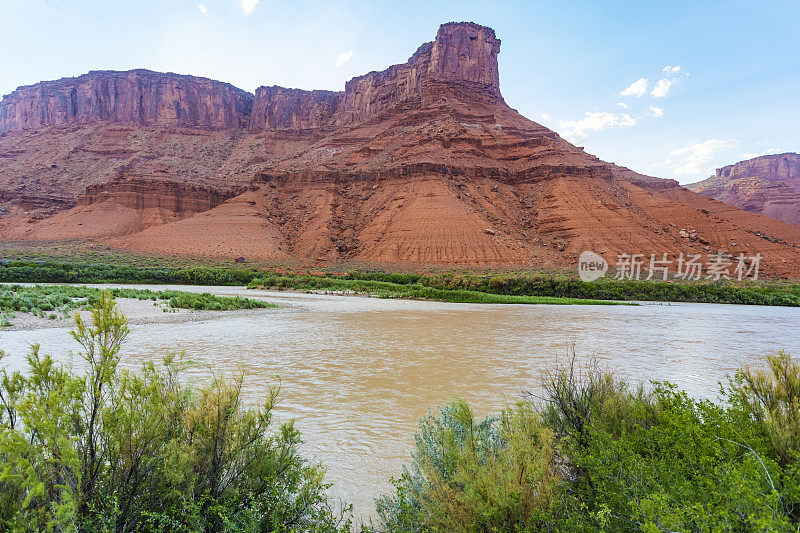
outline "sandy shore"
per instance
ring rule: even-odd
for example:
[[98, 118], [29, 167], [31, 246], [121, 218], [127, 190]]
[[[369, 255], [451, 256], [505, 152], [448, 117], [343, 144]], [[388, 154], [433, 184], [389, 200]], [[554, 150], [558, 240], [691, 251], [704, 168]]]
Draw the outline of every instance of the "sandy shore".
[[[174, 323], [209, 320], [223, 317], [274, 312], [278, 309], [272, 308], [244, 309], [223, 311], [176, 309], [170, 308], [165, 300], [159, 301], [117, 298], [116, 301], [120, 311], [128, 318], [129, 324]], [[34, 330], [39, 329], [72, 327], [74, 323], [73, 317], [74, 311], [65, 317], [60, 313], [55, 313], [58, 318], [54, 319], [38, 317], [30, 313], [15, 312], [13, 318], [9, 319], [13, 326], [0, 328], [0, 333], [4, 331]], [[80, 311], [81, 316], [86, 320], [90, 315], [89, 310]], [[54, 314], [50, 311], [47, 315]]]

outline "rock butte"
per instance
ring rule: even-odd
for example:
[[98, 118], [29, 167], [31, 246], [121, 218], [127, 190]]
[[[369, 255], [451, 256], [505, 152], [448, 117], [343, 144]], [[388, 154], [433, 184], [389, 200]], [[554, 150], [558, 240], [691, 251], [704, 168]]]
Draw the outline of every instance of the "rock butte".
[[791, 224], [800, 225], [800, 153], [785, 153], [757, 157], [718, 169], [715, 175], [707, 179], [687, 186], [691, 190], [754, 213], [759, 213]]
[[442, 24], [433, 42], [421, 45], [406, 63], [349, 80], [343, 92], [261, 87], [253, 95], [224, 83], [196, 77], [147, 71], [101, 72], [19, 88], [0, 102], [0, 239], [10, 241], [90, 239], [128, 250], [159, 254], [258, 258], [287, 263], [324, 264], [538, 267], [573, 268], [581, 251], [594, 249], [614, 264], [619, 253], [762, 253], [762, 272], [775, 276], [800, 276], [800, 227], [738, 209], [680, 187], [676, 182], [646, 176], [596, 158], [510, 108], [501, 97], [497, 57], [501, 46], [492, 29], [470, 23]]

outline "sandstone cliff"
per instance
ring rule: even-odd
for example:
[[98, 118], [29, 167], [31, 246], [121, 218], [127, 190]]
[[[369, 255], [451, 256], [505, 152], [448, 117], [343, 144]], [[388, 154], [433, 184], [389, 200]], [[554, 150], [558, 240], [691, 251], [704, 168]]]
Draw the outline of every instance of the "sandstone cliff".
[[82, 124], [102, 121], [121, 124], [172, 126], [192, 126], [213, 129], [246, 127], [252, 107], [252, 95], [225, 83], [203, 78], [142, 70], [122, 71], [94, 71], [78, 77], [21, 87], [0, 101], [0, 132], [29, 130], [54, 125]]
[[800, 183], [800, 154], [794, 153], [783, 153], [785, 154], [767, 155], [739, 162], [716, 170], [715, 177], [725, 179], [736, 179], [742, 177], [751, 177], [756, 176], [768, 179]]
[[691, 190], [743, 209], [768, 216], [792, 224], [800, 225], [800, 154], [794, 153], [762, 156], [717, 169], [715, 175], [707, 179], [688, 186]]
[[249, 128], [252, 131], [279, 130], [305, 130], [330, 129], [333, 125], [335, 114], [342, 100], [343, 93], [331, 91], [308, 91], [296, 89], [289, 89], [277, 86], [260, 87], [256, 90]]
[[260, 87], [254, 96], [212, 80], [146, 72], [100, 73], [19, 89], [0, 104], [0, 241], [78, 240], [148, 253], [251, 258], [298, 264], [498, 266], [532, 268], [573, 268], [581, 251], [594, 249], [613, 265], [621, 254], [677, 254], [761, 253], [763, 274], [800, 277], [800, 228], [690, 192], [673, 181], [654, 178], [601, 160], [511, 109], [501, 97], [497, 64], [500, 42], [491, 29], [470, 23], [442, 24], [434, 40], [419, 47], [406, 63], [349, 80], [343, 92]]
[[469, 87], [465, 94], [500, 99], [499, 76], [497, 60], [500, 44], [492, 29], [470, 23], [449, 23], [441, 26], [434, 41], [421, 45], [406, 63], [354, 78], [346, 84], [344, 92], [289, 89], [277, 86], [261, 87], [253, 95], [227, 84], [203, 78], [142, 70], [122, 72], [98, 71], [76, 77], [21, 87], [0, 101], [0, 133], [35, 129], [43, 127], [104, 121], [111, 123], [147, 126], [185, 126], [215, 129], [248, 129], [252, 131], [291, 130], [327, 130], [368, 119], [397, 102], [419, 96], [428, 84], [440, 82]]
[[441, 26], [434, 41], [421, 45], [406, 63], [354, 78], [346, 83], [344, 92], [318, 91], [305, 91], [275, 87], [261, 87], [256, 92], [250, 124], [251, 130], [288, 129], [326, 129], [361, 122], [374, 116], [398, 102], [421, 96], [432, 85], [443, 82], [463, 89], [462, 94], [501, 100], [497, 57], [501, 45], [492, 29], [472, 23], [449, 23]]

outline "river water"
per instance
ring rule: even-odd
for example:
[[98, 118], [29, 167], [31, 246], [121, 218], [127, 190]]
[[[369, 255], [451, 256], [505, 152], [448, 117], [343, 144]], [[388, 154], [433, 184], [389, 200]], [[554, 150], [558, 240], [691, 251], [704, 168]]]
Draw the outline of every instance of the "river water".
[[[359, 515], [373, 515], [373, 496], [389, 488], [388, 478], [399, 475], [401, 465], [408, 460], [419, 418], [457, 395], [469, 400], [479, 415], [494, 413], [526, 391], [537, 391], [542, 372], [567, 359], [573, 349], [580, 360], [593, 357], [632, 381], [667, 380], [677, 384], [696, 397], [715, 398], [725, 376], [744, 364], [760, 364], [764, 355], [783, 350], [800, 355], [800, 309], [702, 304], [645, 304], [638, 306], [481, 305], [383, 299], [346, 296], [250, 291], [239, 287], [178, 287], [183, 290], [264, 298], [283, 307], [182, 323], [135, 324], [123, 351], [123, 365], [138, 367], [144, 361], [161, 358], [166, 352], [183, 350], [200, 365], [193, 371], [200, 379], [213, 373], [245, 371], [248, 396], [255, 400], [280, 381], [279, 418], [294, 418], [304, 437], [306, 453], [328, 465], [328, 480], [334, 484], [332, 494], [354, 504]], [[0, 333], [0, 349], [11, 356], [6, 362], [16, 367], [31, 342], [40, 343], [42, 351], [66, 362], [74, 361], [68, 351], [78, 349], [64, 327]]]

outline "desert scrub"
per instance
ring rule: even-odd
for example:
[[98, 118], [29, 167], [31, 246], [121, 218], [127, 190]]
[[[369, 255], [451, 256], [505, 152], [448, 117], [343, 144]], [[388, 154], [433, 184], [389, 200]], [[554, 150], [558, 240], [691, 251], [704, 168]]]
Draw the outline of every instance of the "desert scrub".
[[383, 298], [393, 298], [431, 300], [458, 303], [533, 304], [552, 304], [613, 305], [621, 302], [547, 296], [512, 295], [498, 294], [462, 289], [444, 289], [423, 285], [419, 283], [403, 284], [394, 282], [351, 279], [336, 277], [303, 275], [299, 276], [268, 276], [252, 279], [247, 288], [260, 288], [291, 289], [309, 291], [341, 292], [376, 296]]
[[158, 293], [161, 298], [168, 299], [169, 307], [200, 310], [229, 310], [263, 308], [278, 307], [277, 305], [263, 301], [239, 297], [240, 296], [230, 297], [216, 296], [209, 293], [204, 293], [200, 294], [178, 291], [161, 291]]
[[[446, 301], [488, 301], [487, 297], [470, 293], [589, 300], [685, 302], [788, 306], [800, 306], [800, 285], [795, 281], [680, 281], [619, 280], [606, 278], [591, 282], [583, 282], [572, 272], [555, 271], [539, 272], [476, 273], [472, 272], [398, 273], [356, 270], [345, 273], [288, 274], [248, 268], [215, 266], [146, 266], [126, 264], [73, 263], [23, 260], [0, 262], [0, 282], [51, 283], [129, 283], [219, 285], [245, 285], [258, 281], [284, 282], [287, 288], [314, 290], [313, 284], [347, 281], [382, 282], [393, 284], [383, 294], [399, 294], [397, 286], [412, 287], [406, 291], [421, 294], [422, 288], [446, 291], [467, 291], [471, 294], [451, 294]], [[323, 278], [318, 283], [310, 278]], [[417, 297], [400, 295], [387, 297]]]
[[71, 336], [82, 346], [79, 355], [86, 365], [86, 373], [77, 373], [53, 361], [34, 344], [27, 356], [25, 372], [0, 371], [0, 531], [193, 531], [206, 532], [251, 531], [313, 531], [322, 533], [349, 530], [349, 522], [334, 512], [325, 492], [324, 469], [300, 455], [301, 436], [291, 421], [278, 425], [272, 417], [279, 390], [266, 388], [259, 406], [247, 409], [243, 404], [243, 376], [219, 377], [196, 389], [184, 385], [186, 364], [169, 356], [160, 367], [148, 362], [138, 373], [119, 368], [121, 348], [129, 332], [126, 319], [118, 311], [109, 293], [103, 292], [92, 308], [92, 317], [85, 322], [78, 316]]
[[653, 382], [649, 388], [627, 384], [595, 365], [580, 366], [575, 360], [546, 374], [539, 394], [526, 397], [497, 417], [475, 420], [468, 405], [459, 399], [421, 421], [410, 463], [393, 482], [394, 490], [376, 500], [381, 529], [394, 532], [449, 531], [615, 531], [625, 532], [694, 531], [797, 531], [800, 521], [800, 366], [785, 353], [767, 357], [767, 370], [743, 368], [721, 390], [721, 401], [697, 400], [670, 383]]
[[376, 507], [383, 527], [388, 531], [545, 531], [551, 526], [564, 484], [556, 464], [556, 451], [553, 432], [543, 425], [540, 415], [528, 404], [521, 402], [507, 409], [498, 417], [475, 420], [469, 405], [462, 400], [455, 400], [436, 414], [431, 414], [421, 420], [411, 470], [405, 468], [400, 478], [394, 481], [396, 493], [376, 499]]
[[[102, 289], [83, 286], [61, 285], [41, 285], [29, 286], [0, 284], [0, 313], [3, 317], [0, 321], [0, 327], [6, 327], [12, 324], [12, 316], [14, 312], [30, 313], [40, 317], [57, 315], [66, 316], [72, 311], [89, 308], [97, 303], [101, 297]], [[275, 305], [264, 301], [238, 297], [221, 297], [206, 293], [198, 294], [174, 290], [154, 291], [147, 289], [118, 288], [107, 290], [113, 297], [143, 300], [150, 300], [164, 304], [172, 308], [180, 308], [198, 310], [224, 310], [247, 309], [276, 307]]]

